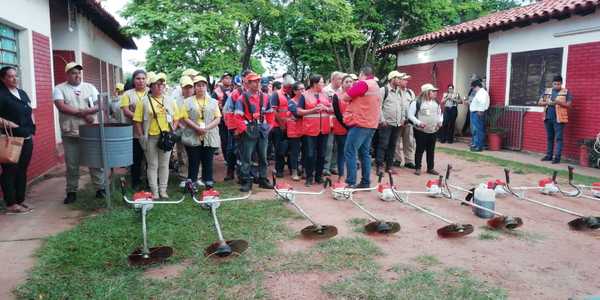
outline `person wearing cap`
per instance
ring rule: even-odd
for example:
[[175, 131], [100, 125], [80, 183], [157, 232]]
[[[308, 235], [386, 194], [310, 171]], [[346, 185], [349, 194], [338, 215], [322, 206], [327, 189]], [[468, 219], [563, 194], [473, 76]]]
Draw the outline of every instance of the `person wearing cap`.
[[406, 107], [403, 106], [404, 102], [400, 90], [400, 83], [406, 74], [396, 71], [392, 71], [387, 75], [388, 82], [385, 86], [380, 88], [380, 94], [382, 98], [381, 112], [380, 116], [378, 134], [378, 140], [376, 148], [376, 174], [379, 175], [383, 172], [383, 168], [385, 165], [385, 172], [391, 172], [395, 175], [395, 171], [392, 168], [395, 151], [401, 129], [405, 126], [406, 116]]
[[[176, 85], [173, 89], [167, 89], [167, 87], [165, 87], [165, 91], [168, 96], [169, 99], [180, 99], [182, 96], [182, 90], [180, 85]], [[199, 72], [192, 68], [188, 68], [182, 72], [181, 77], [188, 77], [193, 80], [195, 76], [199, 75]]]
[[123, 113], [120, 107], [121, 97], [124, 92], [124, 83], [117, 83], [115, 86], [115, 94], [108, 106], [109, 110], [110, 123], [123, 123], [126, 121]]
[[472, 144], [470, 150], [478, 152], [483, 151], [485, 144], [485, 113], [489, 107], [490, 101], [488, 92], [483, 88], [483, 84], [481, 80], [474, 80], [471, 84], [474, 94], [473, 99], [469, 102], [470, 118], [472, 137]]
[[443, 123], [443, 116], [439, 105], [436, 98], [438, 89], [431, 84], [428, 83], [421, 86], [421, 93], [415, 101], [411, 102], [408, 111], [408, 117], [410, 121], [415, 127], [414, 133], [416, 142], [415, 163], [415, 175], [421, 175], [421, 165], [423, 153], [426, 152], [427, 164], [427, 174], [440, 175], [434, 168], [434, 159], [436, 139], [436, 134]]
[[251, 72], [245, 76], [245, 80], [248, 90], [242, 94], [235, 104], [235, 117], [237, 122], [235, 132], [239, 137], [240, 141], [241, 163], [240, 175], [241, 179], [241, 186], [240, 191], [247, 192], [252, 189], [253, 178], [251, 172], [252, 154], [257, 148], [258, 168], [258, 184], [260, 188], [269, 189], [274, 188], [267, 178], [267, 152], [269, 132], [274, 121], [273, 110], [267, 95], [260, 90], [260, 81], [261, 77], [255, 73]]
[[[326, 145], [325, 158], [324, 175], [327, 176], [338, 173], [337, 168], [337, 146], [335, 142], [335, 135], [330, 131]], [[329, 98], [331, 103], [333, 96], [342, 92], [342, 81], [346, 74], [338, 71], [333, 71], [330, 76], [330, 83], [324, 87], [324, 92]]]
[[[176, 154], [178, 165], [177, 170], [178, 176], [181, 180], [179, 187], [184, 188], [186, 184], [186, 180], [188, 176], [188, 159], [186, 150], [184, 144], [180, 140], [176, 145]], [[183, 115], [184, 104], [188, 98], [193, 96], [195, 92], [194, 85], [194, 81], [188, 76], [182, 76], [180, 79], [180, 85], [182, 96], [175, 98], [177, 106], [180, 110], [180, 114]], [[180, 127], [183, 127], [183, 123], [180, 121]]]
[[[134, 87], [125, 91], [120, 100], [120, 106], [124, 116], [123, 123], [129, 124], [133, 124], [133, 114], [135, 111], [136, 105], [146, 96], [148, 89], [146, 85], [147, 79], [147, 75], [146, 71], [140, 69], [133, 72], [131, 81], [133, 86]], [[132, 139], [133, 147], [133, 163], [130, 170], [132, 189], [137, 190], [142, 186], [142, 167], [144, 159], [145, 159], [143, 150], [140, 143], [139, 137], [134, 129], [133, 141]]]
[[456, 121], [458, 113], [458, 104], [462, 104], [463, 102], [461, 99], [460, 95], [455, 89], [453, 84], [449, 84], [447, 90], [444, 94], [442, 98], [442, 104], [444, 108], [444, 122], [440, 131], [440, 142], [443, 143], [450, 143], [450, 144], [454, 142], [454, 137]]
[[299, 172], [300, 153], [302, 142], [303, 132], [302, 123], [302, 119], [298, 114], [297, 105], [305, 90], [305, 85], [299, 81], [292, 84], [292, 89], [291, 96], [288, 102], [288, 107], [289, 115], [287, 119], [286, 126], [289, 150], [288, 164], [292, 173], [292, 181], [298, 181], [301, 179]]
[[136, 133], [140, 138], [140, 144], [144, 150], [147, 163], [147, 175], [150, 189], [154, 199], [163, 198], [169, 198], [167, 192], [169, 173], [169, 162], [172, 151], [164, 151], [158, 148], [158, 143], [161, 132], [169, 132], [178, 127], [178, 122], [180, 115], [176, 102], [166, 98], [164, 91], [167, 77], [163, 72], [156, 74], [148, 74], [149, 93], [136, 105], [133, 119]]
[[[349, 127], [344, 152], [344, 157], [348, 171], [348, 175], [345, 181], [348, 186], [354, 188], [366, 188], [370, 186], [370, 179], [371, 163], [370, 150], [373, 136], [379, 124], [381, 109], [381, 98], [378, 84], [374, 79], [373, 68], [369, 65], [361, 67], [360, 80], [354, 83], [350, 89], [343, 92], [340, 98], [344, 101], [350, 102], [344, 114], [344, 123]], [[362, 177], [359, 185], [356, 184], [357, 176], [357, 157], [360, 159]]]
[[[403, 166], [410, 169], [414, 169], [415, 143], [413, 126], [412, 126], [407, 118], [405, 118], [404, 126], [401, 127], [399, 135], [399, 141], [397, 144], [395, 152], [395, 159], [398, 161], [393, 164], [399, 166]], [[408, 86], [408, 81], [411, 77], [410, 75], [403, 73], [400, 82], [400, 92], [402, 101], [401, 104], [406, 113], [410, 104], [415, 98], [415, 94]]]
[[[213, 169], [214, 151], [220, 147], [219, 127], [221, 116], [218, 100], [211, 97], [208, 93], [208, 82], [206, 78], [202, 76], [195, 76], [194, 83], [195, 94], [185, 99], [185, 103], [180, 107], [182, 122], [185, 126], [182, 137], [189, 161], [188, 175], [187, 179], [200, 185], [205, 186], [210, 189], [214, 186]], [[201, 180], [198, 180], [199, 166], [202, 165], [202, 171]]]
[[288, 152], [287, 125], [287, 121], [289, 114], [288, 103], [291, 97], [292, 91], [292, 86], [296, 80], [289, 74], [285, 74], [283, 78], [283, 87], [279, 90], [271, 95], [270, 102], [275, 111], [275, 122], [272, 130], [272, 134], [275, 156], [275, 164], [276, 176], [280, 178], [284, 177], [284, 168], [286, 161], [286, 156]]
[[[99, 91], [90, 83], [82, 82], [82, 72], [83, 68], [79, 63], [71, 62], [65, 66], [65, 73], [67, 73], [67, 81], [57, 85], [53, 91], [53, 100], [59, 112], [59, 120], [64, 151], [65, 163], [67, 167], [66, 194], [67, 193], [64, 203], [68, 204], [76, 201], [79, 184], [80, 141], [79, 136], [79, 125], [93, 124], [97, 122], [96, 114], [99, 110], [98, 104], [99, 98]], [[96, 190], [96, 197], [101, 198], [105, 197], [105, 182], [102, 169], [89, 167], [89, 169], [93, 184]]]
[[[228, 97], [230, 96], [234, 89], [234, 86], [232, 82], [233, 75], [228, 72], [223, 72], [225, 73], [221, 76], [220, 85], [216, 86], [213, 91], [212, 97], [218, 101], [219, 107], [222, 110]], [[224, 119], [222, 117], [219, 126], [219, 134], [221, 141], [221, 152], [223, 153], [223, 157], [226, 158], [227, 152], [227, 144], [229, 132]]]
[[[543, 106], [545, 110], [543, 119], [547, 135], [547, 148], [546, 155], [540, 160], [545, 161], [550, 161], [554, 164], [560, 163], [563, 144], [563, 134], [564, 128], [568, 122], [568, 109], [570, 109], [572, 104], [572, 96], [569, 90], [568, 90], [562, 86], [563, 82], [562, 76], [558, 75], [553, 78], [551, 88], [546, 88], [544, 92], [540, 97], [538, 104], [539, 106]], [[556, 140], [556, 151], [554, 151], [554, 146]]]

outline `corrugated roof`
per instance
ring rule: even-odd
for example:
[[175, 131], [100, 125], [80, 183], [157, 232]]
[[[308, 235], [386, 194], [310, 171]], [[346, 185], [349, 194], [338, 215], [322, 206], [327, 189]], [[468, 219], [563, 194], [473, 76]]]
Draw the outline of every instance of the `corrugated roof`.
[[81, 13], [90, 19], [93, 24], [106, 34], [124, 49], [137, 49], [137, 46], [131, 37], [128, 36], [121, 32], [121, 26], [118, 21], [95, 0], [73, 0], [72, 3], [76, 5]]
[[397, 42], [383, 47], [376, 51], [385, 53], [396, 52], [405, 48], [457, 39], [477, 33], [487, 33], [496, 31], [509, 29], [516, 26], [522, 27], [527, 26], [534, 22], [543, 22], [552, 19], [562, 19], [570, 17], [573, 14], [586, 14], [594, 11], [596, 7], [600, 5], [600, 0], [542, 0], [532, 4], [490, 14], [477, 19], [455, 25], [446, 27], [438, 31], [425, 34]]

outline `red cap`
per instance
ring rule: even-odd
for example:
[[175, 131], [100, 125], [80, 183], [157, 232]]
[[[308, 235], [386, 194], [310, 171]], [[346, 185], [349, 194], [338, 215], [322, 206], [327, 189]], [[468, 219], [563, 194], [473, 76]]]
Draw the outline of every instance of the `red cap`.
[[247, 81], [252, 81], [259, 80], [262, 78], [257, 74], [252, 72], [248, 74], [247, 74], [244, 79]]

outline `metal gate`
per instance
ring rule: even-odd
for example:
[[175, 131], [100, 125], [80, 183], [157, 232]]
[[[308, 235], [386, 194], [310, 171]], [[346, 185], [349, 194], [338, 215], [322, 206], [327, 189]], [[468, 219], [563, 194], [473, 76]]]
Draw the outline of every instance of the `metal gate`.
[[490, 106], [487, 114], [486, 127], [489, 131], [503, 131], [503, 148], [511, 150], [522, 150], [523, 138], [523, 128], [524, 116], [527, 109], [523, 107], [497, 106]]

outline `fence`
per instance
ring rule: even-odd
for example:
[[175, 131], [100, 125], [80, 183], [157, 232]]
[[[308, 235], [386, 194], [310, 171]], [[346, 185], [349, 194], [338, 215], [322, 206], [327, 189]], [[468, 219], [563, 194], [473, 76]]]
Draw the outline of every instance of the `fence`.
[[490, 131], [498, 131], [503, 133], [503, 147], [512, 150], [522, 150], [523, 142], [523, 125], [526, 108], [521, 107], [499, 106], [491, 106], [488, 111], [486, 123], [486, 128]]

